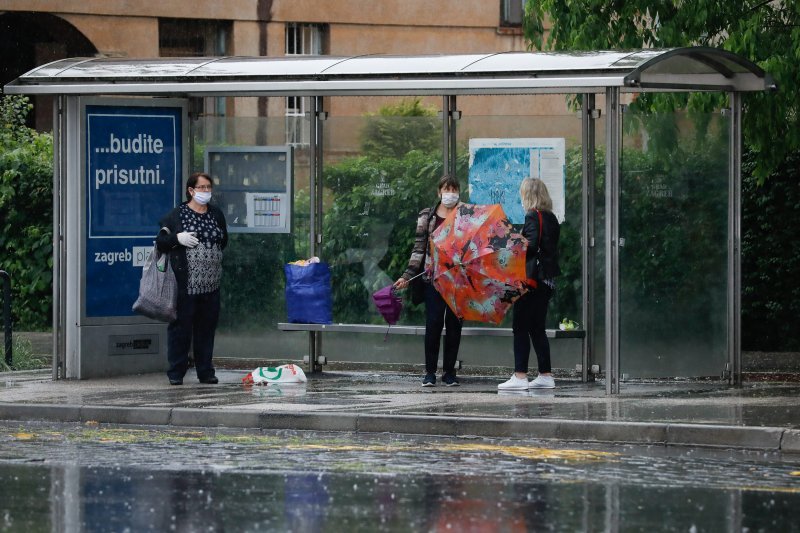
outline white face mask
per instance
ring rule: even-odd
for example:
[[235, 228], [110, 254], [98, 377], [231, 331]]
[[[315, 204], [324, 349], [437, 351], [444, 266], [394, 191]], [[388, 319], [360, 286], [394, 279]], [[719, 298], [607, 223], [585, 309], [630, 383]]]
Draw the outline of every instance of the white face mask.
[[195, 191], [193, 198], [198, 204], [203, 205], [207, 204], [211, 200], [212, 194], [210, 191]]
[[458, 203], [459, 199], [459, 193], [446, 192], [442, 193], [441, 200], [443, 205], [448, 208], [452, 208]]

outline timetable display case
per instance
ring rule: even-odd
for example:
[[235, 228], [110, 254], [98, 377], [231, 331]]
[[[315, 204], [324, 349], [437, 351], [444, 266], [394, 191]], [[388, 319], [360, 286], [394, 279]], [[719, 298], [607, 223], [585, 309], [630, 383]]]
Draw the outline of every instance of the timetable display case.
[[207, 146], [205, 152], [205, 172], [211, 176], [214, 184], [212, 203], [222, 210], [226, 218], [229, 233], [291, 233], [293, 172], [292, 163], [292, 148], [288, 146], [267, 147], [259, 146]]

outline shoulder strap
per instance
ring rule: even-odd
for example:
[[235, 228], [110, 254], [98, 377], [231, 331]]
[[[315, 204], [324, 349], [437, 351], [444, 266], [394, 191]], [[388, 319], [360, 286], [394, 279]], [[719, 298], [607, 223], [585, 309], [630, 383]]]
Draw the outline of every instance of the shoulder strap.
[[539, 225], [538, 237], [537, 248], [539, 248], [541, 244], [541, 241], [543, 229], [543, 218], [542, 214], [540, 210], [537, 210]]
[[423, 270], [425, 269], [425, 264], [428, 253], [429, 244], [430, 238], [430, 222], [432, 217], [435, 216], [436, 209], [438, 206], [438, 201], [430, 208], [426, 222], [425, 228], [426, 234], [426, 242], [420, 268]]

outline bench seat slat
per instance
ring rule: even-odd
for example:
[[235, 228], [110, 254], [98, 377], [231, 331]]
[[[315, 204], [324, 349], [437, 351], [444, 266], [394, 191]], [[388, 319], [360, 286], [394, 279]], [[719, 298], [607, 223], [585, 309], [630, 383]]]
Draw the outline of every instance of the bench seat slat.
[[[425, 326], [397, 326], [362, 324], [319, 324], [297, 323], [277, 323], [278, 329], [282, 331], [303, 331], [308, 332], [312, 331], [350, 333], [375, 333], [386, 334], [388, 329], [388, 334], [417, 335], [425, 335]], [[461, 336], [483, 336], [512, 337], [512, 328], [469, 327], [463, 327]], [[585, 338], [585, 331], [581, 330], [564, 331], [557, 329], [546, 329], [547, 336], [551, 338]]]

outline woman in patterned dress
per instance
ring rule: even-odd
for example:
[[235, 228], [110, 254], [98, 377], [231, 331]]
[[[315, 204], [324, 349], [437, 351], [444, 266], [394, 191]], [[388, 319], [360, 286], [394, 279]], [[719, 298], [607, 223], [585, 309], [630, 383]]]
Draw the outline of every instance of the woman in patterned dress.
[[201, 383], [214, 384], [218, 383], [212, 360], [215, 333], [220, 309], [220, 287], [223, 251], [228, 242], [227, 225], [222, 211], [210, 204], [213, 186], [211, 178], [206, 173], [194, 173], [187, 181], [186, 193], [187, 201], [175, 208], [159, 222], [161, 229], [155, 241], [160, 252], [168, 253], [178, 286], [177, 319], [168, 325], [168, 357], [169, 367], [167, 374], [171, 385], [181, 385], [189, 364], [188, 349], [192, 345], [197, 376]]

